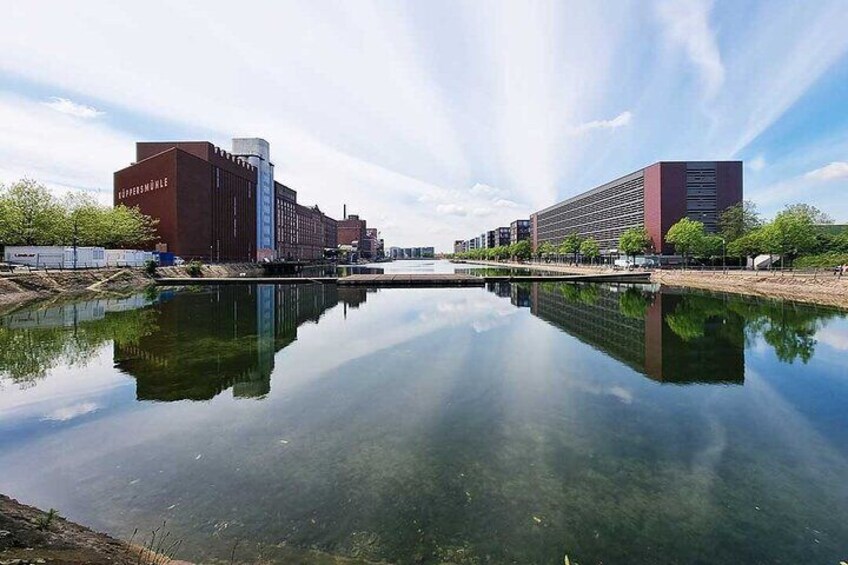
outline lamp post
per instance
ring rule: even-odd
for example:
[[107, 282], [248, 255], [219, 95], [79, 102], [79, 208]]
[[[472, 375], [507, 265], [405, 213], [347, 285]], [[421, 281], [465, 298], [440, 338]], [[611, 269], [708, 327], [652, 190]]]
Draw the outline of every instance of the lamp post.
[[722, 243], [722, 260], [723, 272], [726, 272], [726, 239], [725, 237], [721, 237]]

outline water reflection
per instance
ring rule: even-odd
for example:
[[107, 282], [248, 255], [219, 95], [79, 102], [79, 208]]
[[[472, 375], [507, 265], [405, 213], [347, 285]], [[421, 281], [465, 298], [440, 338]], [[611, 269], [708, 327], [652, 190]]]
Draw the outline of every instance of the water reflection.
[[799, 360], [805, 364], [812, 358], [816, 344], [815, 335], [825, 321], [842, 314], [831, 309], [730, 295], [699, 294], [676, 289], [634, 285], [605, 285], [570, 283], [498, 283], [487, 284], [489, 291], [519, 307], [527, 307], [536, 316], [656, 381], [679, 384], [694, 383], [744, 384], [745, 348], [759, 337], [773, 348], [779, 360], [789, 363]]
[[171, 294], [144, 293], [120, 298], [95, 298], [65, 302], [46, 302], [19, 310], [0, 318], [0, 375], [21, 386], [32, 386], [53, 368], [62, 363], [84, 366], [99, 348], [110, 341], [129, 346], [157, 329], [157, 311], [144, 308], [160, 300], [167, 300]]
[[[134, 306], [85, 307], [48, 314], [43, 308], [2, 320], [0, 327], [9, 332], [53, 331], [71, 343], [94, 343], [100, 366], [54, 370], [57, 354], [43, 364], [37, 387], [0, 394], [0, 467], [6, 492], [124, 537], [167, 519], [170, 532], [184, 540], [182, 557], [201, 562], [230, 562], [237, 542], [236, 562], [330, 562], [310, 550], [382, 562], [411, 563], [559, 563], [566, 553], [581, 563], [658, 563], [837, 562], [847, 533], [844, 511], [848, 498], [844, 476], [848, 439], [844, 412], [846, 325], [836, 312], [802, 306], [644, 287], [567, 284], [499, 284], [483, 289], [387, 289], [374, 294], [361, 288], [252, 286], [212, 288], [138, 299]], [[112, 333], [116, 342], [74, 339], [84, 325], [89, 335]], [[15, 365], [2, 356], [4, 372]], [[670, 382], [710, 386], [665, 386]]]
[[132, 343], [114, 343], [115, 367], [136, 379], [138, 400], [172, 401], [177, 400], [207, 400], [232, 387], [233, 396], [243, 398], [265, 396], [270, 390], [270, 380], [275, 364], [274, 355], [296, 340], [299, 326], [307, 322], [318, 323], [324, 312], [342, 302], [345, 307], [356, 308], [366, 300], [367, 292], [365, 288], [330, 285], [274, 285], [242, 286], [225, 286], [184, 294], [181, 299], [163, 304], [158, 308], [157, 329]]
[[[189, 290], [184, 289], [138, 294], [133, 296], [36, 305], [0, 318], [0, 375], [22, 386], [31, 385], [60, 363], [84, 366], [99, 348], [112, 341], [115, 368], [137, 380], [137, 400], [208, 400], [230, 388], [236, 398], [262, 397], [270, 391], [275, 354], [296, 340], [298, 327], [307, 322], [318, 323], [325, 311], [341, 303], [346, 317], [348, 308], [358, 308], [375, 289], [326, 285], [241, 285]], [[520, 308], [529, 308], [532, 314], [655, 381], [671, 383], [745, 383], [745, 349], [760, 338], [773, 349], [779, 361], [808, 363], [815, 353], [816, 334], [827, 320], [841, 314], [831, 309], [730, 295], [699, 294], [675, 289], [646, 286], [567, 283], [494, 283], [487, 284], [488, 291]]]

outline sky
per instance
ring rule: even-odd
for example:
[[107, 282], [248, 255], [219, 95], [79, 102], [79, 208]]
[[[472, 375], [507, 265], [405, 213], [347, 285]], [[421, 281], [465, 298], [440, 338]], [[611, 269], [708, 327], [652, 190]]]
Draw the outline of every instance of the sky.
[[818, 206], [840, 222], [848, 222], [848, 5], [845, 0], [652, 0], [634, 1], [362, 0], [256, 1], [245, 4], [216, 1], [4, 1], [0, 33], [0, 183], [27, 177], [40, 181], [59, 194], [85, 189], [107, 204], [112, 202], [112, 173], [131, 164], [136, 140], [208, 140], [228, 150], [233, 137], [261, 137], [269, 141], [277, 180], [298, 190], [298, 200], [340, 219], [343, 204], [381, 230], [387, 246], [436, 246], [438, 251], [452, 251], [452, 240], [469, 238], [660, 160], [744, 160], [744, 192], [767, 218], [789, 203], [805, 202]]

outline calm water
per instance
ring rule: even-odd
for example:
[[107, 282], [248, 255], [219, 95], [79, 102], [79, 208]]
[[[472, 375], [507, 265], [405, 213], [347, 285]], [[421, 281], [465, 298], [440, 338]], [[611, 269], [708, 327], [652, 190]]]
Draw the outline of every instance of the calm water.
[[835, 563], [848, 556], [848, 322], [844, 313], [789, 304], [644, 287], [556, 284], [501, 285], [486, 288], [373, 290], [327, 286], [233, 286], [140, 294], [129, 298], [43, 305], [0, 316], [0, 491], [122, 537], [161, 526], [183, 540], [179, 558], [225, 562], [261, 559], [309, 563], [335, 562], [331, 556], [404, 563], [562, 563], [566, 554], [579, 563]]

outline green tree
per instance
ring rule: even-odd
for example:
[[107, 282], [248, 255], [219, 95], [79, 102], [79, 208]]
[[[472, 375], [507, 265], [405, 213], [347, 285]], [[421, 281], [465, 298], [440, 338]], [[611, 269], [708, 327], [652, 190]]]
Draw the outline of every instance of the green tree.
[[761, 227], [757, 229], [749, 232], [727, 244], [727, 251], [728, 255], [745, 259], [756, 256], [766, 251], [763, 239], [763, 231]]
[[670, 227], [666, 235], [666, 241], [674, 245], [676, 252], [684, 256], [684, 265], [688, 257], [693, 253], [697, 253], [702, 246], [702, 242], [705, 236], [704, 223], [685, 217]]
[[701, 257], [709, 259], [721, 257], [725, 243], [723, 237], [715, 234], [705, 234], [699, 244], [696, 254]]
[[807, 209], [799, 209], [797, 205], [788, 207], [777, 215], [774, 220], [763, 227], [763, 242], [767, 253], [778, 254], [789, 263], [797, 256], [811, 251], [816, 245], [816, 234], [812, 216]]
[[580, 245], [579, 250], [582, 256], [588, 258], [592, 264], [595, 258], [599, 257], [600, 253], [600, 248], [598, 242], [593, 238], [590, 237], [582, 241]]
[[629, 228], [622, 233], [619, 240], [619, 250], [627, 256], [633, 257], [635, 262], [635, 256], [645, 250], [650, 243], [649, 235], [644, 227], [636, 227], [634, 228]]
[[530, 258], [532, 251], [530, 242], [526, 240], [521, 240], [510, 246], [510, 252], [511, 256], [515, 257], [521, 260], [526, 260]]
[[556, 250], [551, 243], [546, 241], [542, 243], [538, 246], [537, 253], [540, 258], [549, 259], [552, 254], [553, 256], [556, 252]]
[[827, 214], [816, 207], [808, 204], [800, 203], [789, 205], [787, 205], [782, 213], [788, 213], [794, 216], [803, 218], [811, 224], [816, 225], [826, 225], [833, 224], [834, 220]]
[[572, 233], [565, 238], [560, 244], [558, 248], [559, 253], [564, 255], [571, 254], [573, 255], [573, 260], [576, 264], [577, 254], [579, 252], [582, 241], [578, 234]]
[[49, 245], [61, 243], [61, 230], [64, 223], [64, 210], [51, 193], [42, 185], [30, 179], [23, 179], [4, 189], [0, 197], [4, 202], [4, 225], [3, 229], [5, 239], [2, 243], [9, 245]]
[[760, 227], [763, 224], [758, 212], [755, 203], [751, 201], [744, 201], [744, 202], [725, 208], [721, 213], [719, 219], [719, 231], [725, 238], [727, 242], [732, 242]]

